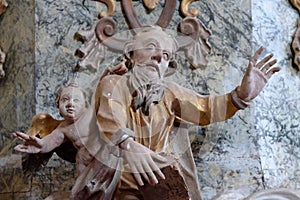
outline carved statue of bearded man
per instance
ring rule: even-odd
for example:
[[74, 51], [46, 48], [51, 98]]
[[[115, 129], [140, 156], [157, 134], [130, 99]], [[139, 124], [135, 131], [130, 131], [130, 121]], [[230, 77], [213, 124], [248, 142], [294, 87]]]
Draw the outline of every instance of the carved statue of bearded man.
[[[191, 148], [185, 133], [177, 131], [176, 135], [185, 135], [184, 137], [176, 137], [175, 133], [177, 129], [185, 124], [189, 124], [205, 126], [211, 123], [223, 121], [231, 117], [239, 110], [248, 106], [252, 99], [257, 96], [273, 73], [280, 71], [278, 67], [270, 68], [278, 61], [274, 60], [270, 61], [273, 55], [267, 56], [257, 63], [258, 58], [264, 49], [259, 49], [251, 59], [245, 75], [240, 86], [231, 92], [221, 96], [201, 95], [174, 82], [167, 81], [163, 78], [174, 65], [174, 56], [177, 47], [176, 41], [159, 27], [154, 26], [143, 28], [137, 32], [133, 40], [126, 44], [125, 53], [128, 58], [130, 71], [124, 76], [113, 75], [108, 76], [99, 81], [95, 95], [95, 108], [99, 127], [106, 137], [122, 150], [122, 154], [125, 161], [119, 184], [113, 199], [170, 199], [171, 195], [162, 197], [167, 193], [153, 190], [150, 196], [143, 192], [143, 188], [147, 185], [156, 185], [164, 180], [168, 179], [163, 172], [162, 167], [176, 163], [185, 183], [188, 192], [181, 198], [178, 193], [177, 199], [188, 199], [197, 200], [201, 199], [194, 162], [191, 152]], [[187, 152], [186, 156], [179, 155], [178, 149]], [[183, 140], [177, 138], [186, 138]]]

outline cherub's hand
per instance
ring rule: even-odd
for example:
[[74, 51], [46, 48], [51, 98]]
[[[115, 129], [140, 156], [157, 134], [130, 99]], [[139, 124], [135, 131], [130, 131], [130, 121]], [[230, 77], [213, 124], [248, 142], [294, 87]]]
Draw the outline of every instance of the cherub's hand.
[[41, 139], [38, 138], [34, 136], [30, 136], [24, 133], [20, 132], [16, 132], [12, 134], [14, 135], [14, 136], [23, 141], [24, 141], [24, 144], [17, 145], [14, 149], [17, 151], [28, 153], [39, 153], [41, 151], [42, 143]]
[[151, 184], [155, 184], [158, 183], [158, 180], [155, 174], [156, 174], [163, 179], [165, 179], [165, 177], [161, 170], [159, 168], [155, 161], [162, 162], [166, 162], [165, 158], [157, 154], [146, 147], [139, 143], [134, 141], [132, 138], [129, 138], [126, 140], [120, 145], [123, 150], [125, 160], [126, 160], [129, 165], [136, 180], [139, 185], [142, 186], [144, 185], [142, 178], [143, 177], [147, 182]]
[[238, 97], [244, 101], [248, 102], [255, 98], [260, 93], [270, 77], [275, 73], [279, 71], [280, 71], [280, 67], [271, 67], [277, 63], [276, 59], [269, 61], [273, 57], [273, 53], [265, 57], [259, 62], [257, 64], [257, 61], [264, 49], [263, 47], [260, 47], [255, 53], [253, 57], [250, 60], [248, 67], [244, 76], [241, 84], [237, 89], [237, 93]]

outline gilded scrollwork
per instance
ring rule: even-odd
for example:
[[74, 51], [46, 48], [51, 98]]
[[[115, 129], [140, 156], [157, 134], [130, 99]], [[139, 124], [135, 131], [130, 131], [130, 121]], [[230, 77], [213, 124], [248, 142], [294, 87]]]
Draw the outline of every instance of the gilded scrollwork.
[[[123, 52], [126, 41], [118, 38], [115, 36], [117, 23], [110, 17], [107, 17], [113, 13], [109, 11], [106, 15], [102, 15], [102, 18], [93, 26], [91, 30], [85, 31], [79, 31], [75, 34], [85, 43], [76, 51], [76, 54], [80, 59], [76, 68], [76, 71], [86, 70], [87, 69], [91, 71], [97, 71], [100, 63], [104, 57], [105, 50], [108, 49], [119, 53]], [[179, 49], [183, 51], [192, 68], [204, 68], [207, 64], [206, 56], [210, 53], [211, 49], [208, 39], [211, 33], [196, 16], [198, 12], [197, 10], [189, 7], [194, 0], [183, 0], [181, 3], [181, 10], [185, 16], [179, 25], [180, 34], [177, 38], [179, 45]], [[130, 29], [140, 28], [144, 26], [139, 20], [133, 8], [133, 0], [121, 0], [123, 10]], [[158, 20], [152, 25], [157, 25], [163, 28], [166, 28], [171, 20], [176, 8], [176, 1], [172, 0], [165, 0], [165, 5]], [[147, 9], [153, 9], [157, 6], [158, 2], [157, 0], [143, 0], [144, 4]], [[108, 10], [113, 10], [109, 8], [115, 8], [116, 1], [93, 0], [104, 3], [108, 6]]]
[[189, 17], [196, 17], [198, 14], [198, 10], [195, 8], [194, 7], [190, 8], [189, 8], [191, 3], [195, 1], [196, 0], [182, 0], [180, 7], [181, 11], [182, 12], [184, 16]]
[[116, 0], [92, 0], [95, 1], [100, 2], [105, 4], [107, 7], [107, 12], [101, 11], [100, 14], [100, 18], [109, 17], [107, 16], [112, 16], [116, 9]]
[[150, 10], [151, 10], [155, 9], [158, 4], [158, 0], [144, 0], [144, 3], [147, 9], [148, 8]]

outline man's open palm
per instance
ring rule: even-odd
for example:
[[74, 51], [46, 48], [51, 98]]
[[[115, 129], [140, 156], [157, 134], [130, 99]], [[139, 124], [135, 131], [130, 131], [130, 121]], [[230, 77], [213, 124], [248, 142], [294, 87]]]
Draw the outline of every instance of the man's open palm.
[[265, 57], [259, 62], [257, 64], [257, 61], [264, 49], [263, 47], [260, 47], [255, 53], [253, 57], [250, 59], [248, 67], [244, 76], [241, 84], [237, 89], [237, 93], [239, 97], [240, 98], [245, 101], [248, 102], [255, 98], [260, 93], [270, 77], [275, 73], [279, 71], [280, 71], [280, 67], [271, 67], [277, 63], [277, 59], [271, 60], [274, 54], [271, 54]]

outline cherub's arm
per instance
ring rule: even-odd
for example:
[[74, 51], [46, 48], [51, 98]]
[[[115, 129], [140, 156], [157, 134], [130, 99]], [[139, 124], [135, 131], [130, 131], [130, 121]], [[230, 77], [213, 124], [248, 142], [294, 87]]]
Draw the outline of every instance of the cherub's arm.
[[57, 128], [50, 134], [41, 139], [38, 138], [34, 136], [30, 136], [26, 134], [21, 132], [17, 132], [13, 133], [14, 136], [21, 140], [25, 142], [24, 144], [17, 145], [14, 149], [21, 152], [30, 153], [46, 153], [51, 151], [62, 144], [64, 141], [64, 134]]

